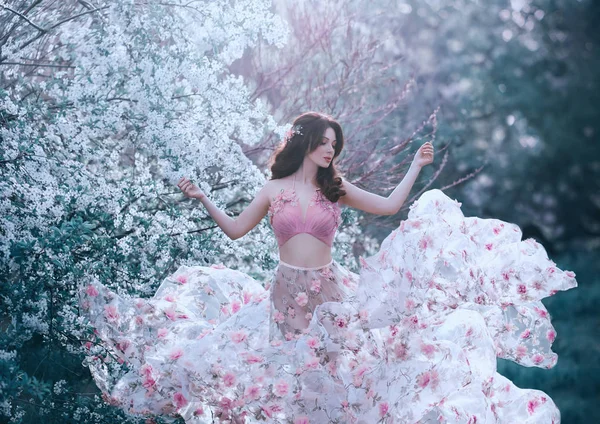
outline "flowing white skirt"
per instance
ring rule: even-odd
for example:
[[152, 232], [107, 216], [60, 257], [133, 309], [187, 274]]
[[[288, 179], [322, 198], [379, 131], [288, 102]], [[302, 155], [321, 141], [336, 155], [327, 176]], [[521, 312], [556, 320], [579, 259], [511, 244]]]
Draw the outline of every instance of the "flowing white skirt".
[[407, 220], [387, 236], [376, 255], [362, 260], [360, 274], [352, 273], [335, 261], [318, 268], [299, 268], [280, 262], [270, 281], [263, 285], [246, 274], [223, 266], [183, 266], [164, 280], [152, 299], [121, 297], [97, 281], [84, 285], [80, 291], [81, 309], [94, 328], [92, 340], [107, 349], [108, 355], [89, 355], [85, 362], [107, 401], [134, 415], [182, 416], [186, 422], [361, 423], [560, 423], [560, 414], [551, 398], [539, 390], [521, 389], [495, 371], [497, 356], [527, 366], [553, 368], [558, 357], [550, 348], [556, 335], [541, 299], [577, 286], [574, 272], [558, 270], [541, 245], [532, 239], [522, 241], [519, 226], [498, 220], [463, 216], [459, 204], [438, 190], [430, 190], [411, 205]]

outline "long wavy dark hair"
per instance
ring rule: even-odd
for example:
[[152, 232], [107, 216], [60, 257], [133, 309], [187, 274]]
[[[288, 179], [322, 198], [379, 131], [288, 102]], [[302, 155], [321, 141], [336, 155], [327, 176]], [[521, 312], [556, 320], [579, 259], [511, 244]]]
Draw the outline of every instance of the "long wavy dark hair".
[[336, 137], [335, 151], [332, 160], [327, 168], [319, 167], [317, 173], [317, 185], [324, 196], [331, 201], [335, 202], [346, 193], [342, 188], [342, 179], [333, 161], [343, 151], [344, 141], [343, 134], [340, 124], [330, 116], [319, 112], [307, 112], [300, 115], [294, 120], [292, 129], [300, 127], [300, 133], [294, 132], [290, 137], [286, 137], [273, 153], [269, 162], [272, 175], [271, 180], [279, 179], [290, 175], [297, 171], [303, 162], [305, 155], [312, 152], [321, 144], [325, 130], [330, 127], [334, 130]]

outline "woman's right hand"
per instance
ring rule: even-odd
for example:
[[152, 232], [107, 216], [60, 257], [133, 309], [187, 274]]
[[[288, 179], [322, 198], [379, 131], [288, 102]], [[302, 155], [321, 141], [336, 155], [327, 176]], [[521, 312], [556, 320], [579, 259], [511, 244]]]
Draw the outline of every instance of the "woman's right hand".
[[190, 198], [194, 198], [201, 199], [206, 196], [202, 190], [197, 186], [192, 183], [188, 178], [182, 177], [177, 185], [183, 192], [186, 197]]

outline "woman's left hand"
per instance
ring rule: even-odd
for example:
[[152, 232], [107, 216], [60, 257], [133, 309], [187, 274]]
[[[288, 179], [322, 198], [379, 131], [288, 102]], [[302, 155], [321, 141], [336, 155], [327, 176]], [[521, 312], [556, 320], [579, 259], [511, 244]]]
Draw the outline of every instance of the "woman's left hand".
[[421, 146], [415, 154], [413, 160], [413, 164], [421, 168], [433, 162], [434, 154], [434, 148], [431, 142], [428, 141]]

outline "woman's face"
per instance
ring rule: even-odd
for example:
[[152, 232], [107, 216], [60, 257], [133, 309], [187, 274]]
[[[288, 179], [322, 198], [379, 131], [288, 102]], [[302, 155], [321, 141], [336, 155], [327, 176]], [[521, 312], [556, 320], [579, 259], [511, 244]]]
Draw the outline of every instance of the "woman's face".
[[315, 150], [308, 154], [308, 157], [315, 162], [318, 166], [326, 168], [330, 166], [332, 160], [335, 152], [335, 146], [337, 142], [335, 139], [335, 131], [329, 126], [325, 131], [322, 137], [321, 141], [319, 145]]

